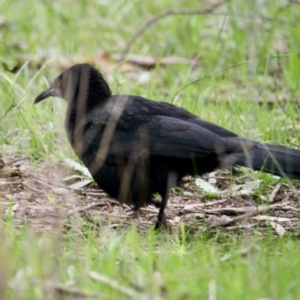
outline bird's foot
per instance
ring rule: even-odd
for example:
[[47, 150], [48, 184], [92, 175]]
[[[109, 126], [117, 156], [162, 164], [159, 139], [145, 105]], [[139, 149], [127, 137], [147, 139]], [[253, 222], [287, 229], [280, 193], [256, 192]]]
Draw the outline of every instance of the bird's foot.
[[155, 226], [154, 230], [157, 231], [163, 229], [168, 229], [169, 227], [166, 221], [166, 219], [164, 215], [162, 218], [158, 218], [158, 219]]

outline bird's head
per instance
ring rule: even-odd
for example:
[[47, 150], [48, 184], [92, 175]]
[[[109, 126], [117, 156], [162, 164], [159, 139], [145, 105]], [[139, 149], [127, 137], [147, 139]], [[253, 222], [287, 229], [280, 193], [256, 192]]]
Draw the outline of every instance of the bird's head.
[[94, 105], [107, 98], [111, 95], [111, 92], [108, 85], [101, 75], [97, 69], [90, 65], [85, 63], [86, 64], [77, 64], [67, 69], [62, 73], [51, 83], [49, 87], [42, 92], [35, 98], [34, 102], [35, 104], [49, 97], [59, 97], [65, 99], [69, 104], [71, 103], [78, 102], [78, 99], [84, 99], [89, 104]]

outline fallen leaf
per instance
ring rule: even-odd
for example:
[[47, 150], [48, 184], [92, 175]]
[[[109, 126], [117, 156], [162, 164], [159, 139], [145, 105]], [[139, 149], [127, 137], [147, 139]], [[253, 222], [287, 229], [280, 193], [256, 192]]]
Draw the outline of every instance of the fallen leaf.
[[65, 195], [71, 192], [68, 188], [58, 187], [59, 188], [54, 188], [52, 189], [55, 194], [60, 195]]
[[90, 178], [92, 177], [90, 173], [87, 168], [78, 163], [71, 159], [67, 158], [65, 159], [65, 163], [69, 166], [73, 168], [77, 171], [78, 171], [84, 175]]
[[78, 190], [88, 185], [94, 181], [88, 179], [87, 180], [79, 181], [67, 187], [71, 189], [76, 189]]
[[231, 188], [231, 190], [234, 192], [232, 193], [234, 196], [243, 195], [250, 195], [254, 193], [260, 186], [261, 182], [261, 180], [253, 180], [255, 181], [246, 182], [245, 184], [241, 185], [236, 185]]
[[195, 182], [196, 185], [205, 192], [211, 194], [217, 195], [221, 194], [221, 191], [217, 189], [217, 188], [206, 181], [202, 180], [201, 178], [197, 178]]
[[216, 176], [217, 172], [215, 171], [213, 172], [212, 172], [208, 174], [208, 182], [211, 184], [216, 184], [217, 182]]
[[183, 191], [183, 196], [192, 197], [194, 194], [192, 192], [188, 191]]
[[272, 227], [279, 236], [283, 236], [284, 235], [286, 230], [285, 230], [283, 226], [278, 223], [278, 222], [271, 221], [269, 222]]
[[216, 227], [221, 226], [225, 224], [228, 224], [232, 222], [232, 218], [229, 217], [225, 215], [221, 215], [221, 217], [211, 216], [208, 221], [209, 225], [212, 226]]

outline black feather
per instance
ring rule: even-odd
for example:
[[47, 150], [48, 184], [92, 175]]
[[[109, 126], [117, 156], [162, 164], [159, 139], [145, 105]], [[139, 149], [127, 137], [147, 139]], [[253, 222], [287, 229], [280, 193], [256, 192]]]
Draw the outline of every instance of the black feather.
[[200, 175], [228, 165], [240, 165], [294, 179], [300, 179], [300, 151], [281, 146], [264, 144], [239, 137], [234, 133], [214, 124], [202, 120], [185, 110], [168, 103], [156, 102], [138, 96], [122, 95], [112, 95], [109, 87], [100, 73], [93, 67], [87, 64], [80, 64], [69, 68], [56, 78], [47, 92], [43, 92], [36, 99], [36, 103], [49, 96], [51, 91], [65, 99], [69, 103], [65, 122], [67, 134], [74, 150], [90, 171], [97, 184], [112, 197], [129, 204], [133, 204], [136, 209], [154, 202], [152, 198], [154, 193], [159, 193], [163, 197], [156, 227], [157, 229], [164, 221], [164, 210], [167, 203], [169, 189], [179, 184], [184, 175]]

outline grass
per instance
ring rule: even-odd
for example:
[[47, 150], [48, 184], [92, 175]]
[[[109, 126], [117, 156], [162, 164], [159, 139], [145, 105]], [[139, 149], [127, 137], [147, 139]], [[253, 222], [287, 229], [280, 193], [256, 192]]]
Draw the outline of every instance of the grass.
[[[299, 48], [300, 26], [300, 6], [286, 1], [232, 1], [221, 7], [215, 15], [173, 16], [163, 19], [148, 29], [132, 46], [130, 53], [157, 57], [172, 56], [198, 59], [198, 66], [182, 65], [156, 66], [150, 73], [151, 77], [146, 85], [140, 84], [138, 79], [145, 71], [141, 69], [136, 70], [130, 63], [124, 70], [112, 59], [100, 59], [104, 52], [110, 57], [115, 53], [121, 53], [130, 37], [147, 18], [167, 8], [197, 8], [200, 1], [139, 1], [135, 0], [97, 1], [93, 0], [75, 4], [71, 1], [0, 1], [2, 20], [0, 27], [0, 61], [9, 69], [20, 66], [18, 73], [11, 73], [0, 67], [0, 151], [5, 159], [8, 152], [29, 156], [38, 173], [40, 160], [52, 162], [61, 161], [67, 157], [76, 158], [66, 141], [63, 125], [65, 105], [60, 99], [52, 99], [36, 107], [32, 105], [33, 99], [60, 71], [62, 65], [83, 61], [97, 61], [115, 93], [140, 94], [153, 99], [168, 101], [183, 107], [205, 119], [219, 124], [244, 136], [267, 142], [299, 147], [299, 116], [298, 112], [300, 61]], [[184, 225], [175, 233], [139, 233], [134, 226], [126, 230], [99, 229], [89, 222], [58, 232], [36, 234], [29, 224], [16, 229], [13, 225], [13, 212], [6, 213], [1, 226], [0, 264], [0, 299], [72, 299], [81, 294], [96, 299], [124, 299], [129, 297], [119, 287], [128, 287], [136, 299], [299, 299], [299, 241], [294, 232], [279, 239], [268, 226], [264, 235], [226, 235], [221, 231], [215, 235], [191, 234]], [[118, 282], [117, 288], [91, 278], [91, 272], [96, 272]], [[261, 192], [267, 194], [274, 183], [266, 176]], [[0, 193], [1, 202], [9, 201], [13, 195]], [[297, 192], [291, 182], [289, 187]]]
[[[57, 299], [61, 287], [65, 287], [72, 297], [73, 292], [78, 290], [87, 295], [97, 295], [91, 298], [110, 298], [127, 299], [126, 294], [119, 291], [119, 287], [128, 287], [135, 295], [136, 299], [237, 299], [296, 299], [300, 296], [298, 275], [299, 266], [298, 249], [299, 243], [290, 237], [281, 239], [269, 236], [262, 242], [255, 238], [246, 239], [233, 236], [225, 242], [219, 243], [220, 236], [209, 239], [202, 236], [193, 236], [187, 239], [178, 239], [176, 235], [158, 236], [151, 231], [146, 236], [142, 236], [133, 228], [124, 233], [102, 231], [98, 232], [87, 232], [85, 237], [67, 235], [63, 238], [58, 236], [43, 236], [37, 237], [25, 231], [16, 233], [10, 228], [5, 238], [6, 243], [1, 246], [1, 266], [9, 285], [5, 296], [9, 299]], [[110, 280], [118, 282], [118, 288], [112, 288], [91, 278], [92, 271], [107, 276]], [[9, 252], [10, 262], [6, 260]], [[246, 253], [241, 253], [243, 249], [247, 249]], [[5, 299], [3, 291], [1, 299]]]

